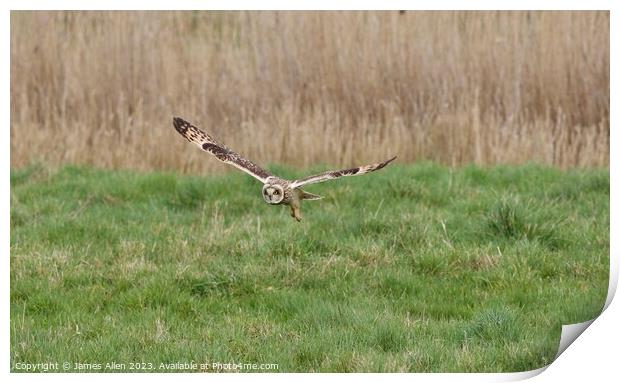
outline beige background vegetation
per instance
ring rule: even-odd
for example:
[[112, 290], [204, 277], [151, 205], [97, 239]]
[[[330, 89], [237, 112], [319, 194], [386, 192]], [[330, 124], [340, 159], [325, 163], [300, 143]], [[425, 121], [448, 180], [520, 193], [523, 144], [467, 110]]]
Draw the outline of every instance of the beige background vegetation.
[[280, 163], [303, 168], [315, 164], [351, 165], [380, 160], [398, 154], [400, 162], [431, 160], [451, 165], [537, 162], [561, 167], [609, 165], [609, 12], [143, 12], [135, 12], [11, 12], [11, 165], [17, 168], [37, 161], [53, 166], [69, 163], [113, 168], [168, 169], [204, 173], [226, 168], [184, 141], [172, 127], [172, 116], [183, 116], [257, 163]]

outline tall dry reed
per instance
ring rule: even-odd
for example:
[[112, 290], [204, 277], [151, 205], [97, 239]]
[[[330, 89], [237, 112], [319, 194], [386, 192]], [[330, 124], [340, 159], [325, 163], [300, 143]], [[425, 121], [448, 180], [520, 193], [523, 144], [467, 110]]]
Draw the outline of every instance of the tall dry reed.
[[74, 163], [116, 168], [173, 169], [196, 172], [220, 171], [223, 167], [183, 141], [172, 128], [172, 116], [183, 116], [257, 162], [306, 166], [317, 163], [346, 165], [381, 160], [396, 153], [403, 162], [427, 159], [455, 165], [472, 162], [486, 164], [533, 161], [560, 166], [609, 166], [609, 12], [326, 12], [11, 12], [11, 165], [17, 167], [39, 161], [51, 164]]

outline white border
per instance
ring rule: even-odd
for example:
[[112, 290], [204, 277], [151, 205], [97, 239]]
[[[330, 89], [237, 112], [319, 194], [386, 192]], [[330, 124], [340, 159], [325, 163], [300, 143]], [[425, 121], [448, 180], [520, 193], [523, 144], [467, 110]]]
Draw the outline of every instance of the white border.
[[[2, 16], [2, 49], [5, 53], [1, 62], [5, 90], [2, 94], [2, 114], [9, 117], [10, 109], [10, 9], [118, 9], [122, 10], [137, 9], [165, 10], [170, 9], [374, 9], [570, 9], [578, 10], [593, 9], [611, 9], [611, 69], [618, 66], [617, 53], [613, 43], [618, 41], [618, 22], [616, 2], [599, 0], [583, 1], [506, 1], [499, 3], [495, 1], [471, 0], [465, 3], [439, 0], [423, 3], [387, 0], [371, 2], [367, 1], [328, 1], [324, 0], [308, 1], [269, 1], [253, 2], [236, 0], [199, 2], [195, 0], [159, 1], [152, 2], [142, 1], [97, 0], [86, 2], [71, 0], [50, 2], [29, 0], [23, 1], [7, 1]], [[607, 300], [607, 308], [581, 336], [547, 368], [534, 371], [511, 374], [322, 374], [318, 378], [327, 380], [354, 379], [358, 381], [375, 381], [379, 379], [434, 381], [467, 381], [476, 382], [521, 380], [534, 376], [536, 381], [545, 381], [602, 378], [617, 375], [619, 365], [616, 361], [619, 338], [620, 309], [618, 303], [612, 301], [618, 282], [618, 228], [617, 223], [618, 209], [613, 196], [618, 189], [618, 183], [615, 171], [618, 161], [618, 136], [611, 127], [611, 258], [610, 293]], [[3, 275], [1, 286], [4, 310], [0, 320], [4, 331], [0, 331], [2, 344], [1, 359], [4, 363], [1, 369], [6, 381], [30, 381], [34, 379], [81, 381], [86, 377], [82, 374], [9, 374], [10, 352], [9, 301], [9, 270], [10, 184], [8, 175], [10, 163], [10, 119], [6, 117], [7, 125], [4, 129], [4, 150], [0, 151], [5, 175], [2, 179], [2, 202], [0, 206], [2, 217], [1, 241], [6, 253], [2, 263]], [[291, 380], [290, 374], [253, 374], [249, 376], [233, 374], [210, 374], [208, 380], [224, 380], [244, 378], [266, 382]], [[615, 123], [618, 81], [612, 70], [611, 83], [611, 122]], [[207, 379], [201, 374], [174, 374], [173, 379], [201, 380]], [[87, 378], [96, 381], [108, 381], [112, 376], [105, 374], [88, 374]], [[133, 374], [117, 374], [112, 378], [122, 380], [139, 379], [145, 376]], [[168, 381], [170, 376], [162, 374], [149, 374], [147, 379], [157, 381]], [[294, 380], [313, 381], [318, 377], [308, 374], [296, 374]]]
[[417, 2], [398, 0], [369, 1], [365, 0], [341, 0], [337, 1], [321, 0], [298, 0], [293, 2], [284, 0], [264, 0], [259, 2], [244, 0], [223, 0], [209, 1], [187, 0], [165, 1], [157, 0], [153, 1], [121, 0], [92, 0], [87, 2], [76, 0], [50, 1], [38, 0], [25, 0], [21, 1], [9, 0], [7, 9], [30, 9], [34, 10], [71, 9], [99, 10], [103, 9], [126, 10], [142, 9], [163, 10], [171, 10], [175, 9], [184, 10], [206, 9], [219, 10], [311, 10], [315, 9], [336, 10], [361, 10], [370, 9], [393, 10], [407, 9], [424, 10], [484, 9], [491, 10], [554, 10], [558, 9], [577, 10], [613, 9], [613, 0], [594, 0], [586, 1], [566, 0], [561, 2], [548, 0], [497, 1], [487, 0], [471, 0], [464, 3], [456, 1], [442, 0], [437, 0], [425, 2]]

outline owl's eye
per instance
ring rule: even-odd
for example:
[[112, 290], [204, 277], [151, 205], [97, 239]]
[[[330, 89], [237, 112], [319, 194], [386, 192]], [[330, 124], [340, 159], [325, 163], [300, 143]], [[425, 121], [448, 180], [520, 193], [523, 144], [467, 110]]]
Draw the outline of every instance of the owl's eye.
[[274, 195], [279, 195], [279, 190], [275, 190], [274, 193]]

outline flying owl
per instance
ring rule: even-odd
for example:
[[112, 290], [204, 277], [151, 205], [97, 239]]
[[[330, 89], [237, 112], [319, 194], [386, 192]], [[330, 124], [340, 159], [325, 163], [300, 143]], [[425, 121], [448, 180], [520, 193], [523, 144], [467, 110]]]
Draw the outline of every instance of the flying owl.
[[393, 161], [396, 157], [383, 162], [374, 164], [336, 171], [329, 171], [319, 174], [292, 181], [287, 180], [277, 177], [218, 142], [210, 136], [188, 122], [176, 116], [172, 121], [176, 130], [189, 141], [195, 144], [203, 150], [213, 155], [222, 162], [229, 164], [249, 174], [263, 183], [262, 194], [265, 202], [271, 205], [288, 205], [291, 210], [291, 214], [297, 221], [301, 221], [300, 205], [302, 200], [317, 200], [323, 197], [301, 190], [302, 186], [326, 181], [346, 176], [361, 175], [381, 169]]

